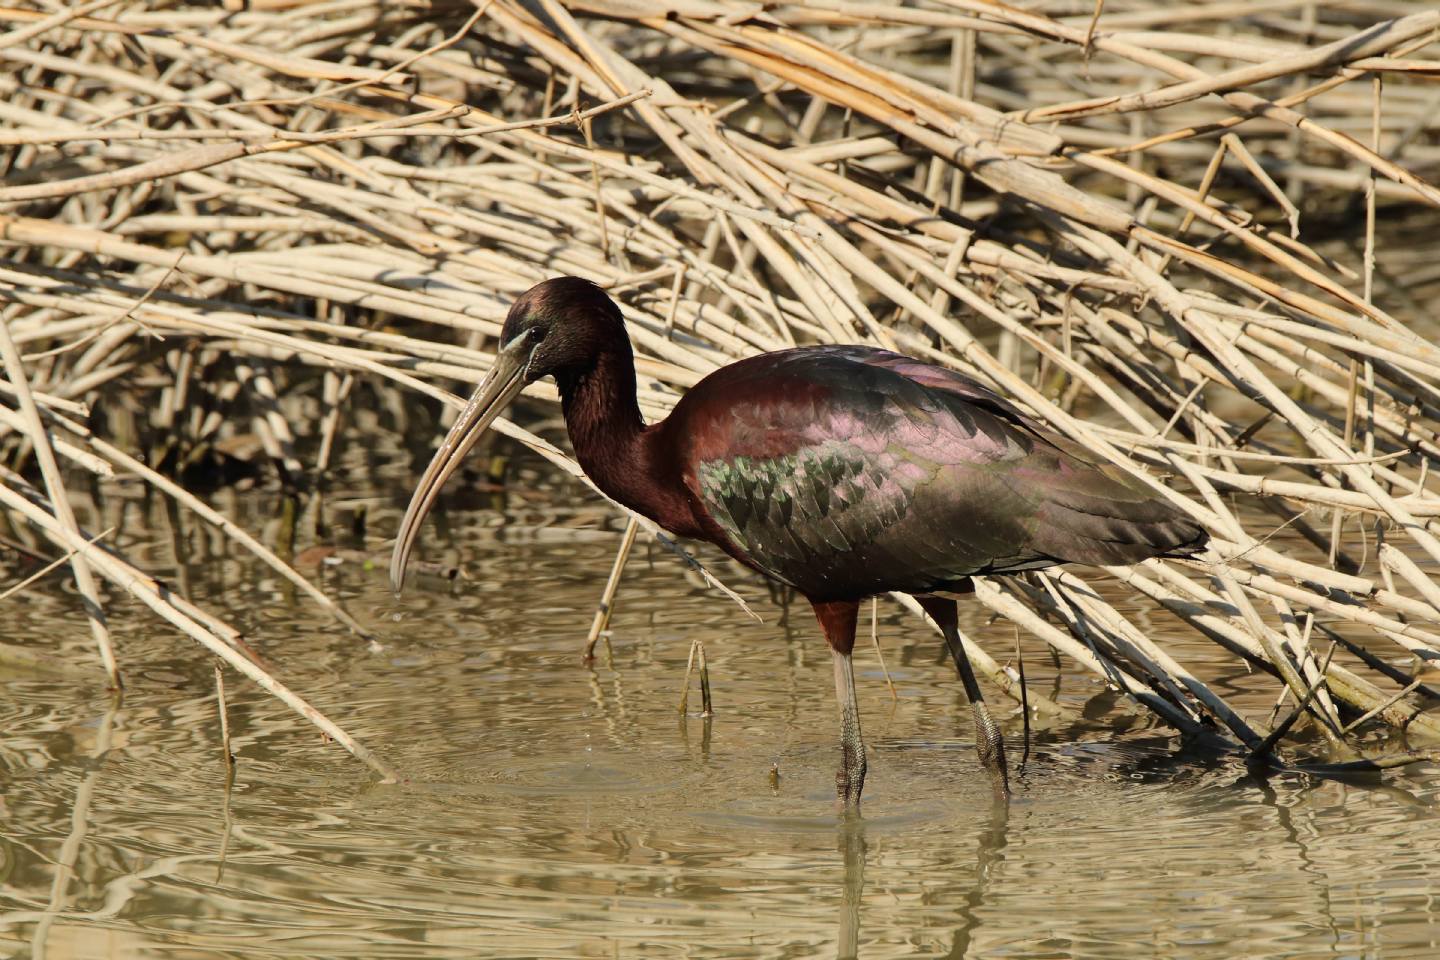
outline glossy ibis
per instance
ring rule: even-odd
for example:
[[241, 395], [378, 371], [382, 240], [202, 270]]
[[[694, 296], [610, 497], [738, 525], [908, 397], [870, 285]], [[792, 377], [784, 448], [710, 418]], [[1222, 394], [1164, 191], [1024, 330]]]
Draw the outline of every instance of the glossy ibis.
[[939, 592], [966, 592], [972, 576], [1012, 573], [1064, 563], [1128, 564], [1156, 556], [1187, 556], [1203, 548], [1207, 534], [1122, 471], [1041, 426], [981, 384], [954, 371], [869, 346], [803, 346], [744, 359], [709, 374], [682, 397], [668, 419], [646, 426], [638, 409], [633, 354], [619, 308], [598, 286], [580, 278], [562, 277], [538, 283], [516, 301], [506, 317], [496, 360], [425, 470], [399, 529], [390, 570], [398, 591], [419, 526], [445, 483], [482, 432], [528, 383], [554, 376], [576, 458], [601, 491], [679, 536], [709, 541], [742, 563], [794, 588], [809, 599], [831, 649], [841, 717], [842, 764], [837, 774], [837, 795], [848, 809], [859, 804], [866, 766], [851, 663], [859, 600], [888, 590], [911, 593], [941, 628], [975, 714], [978, 754], [1000, 795], [1008, 791], [1002, 736], [986, 707], [957, 633], [957, 604]]

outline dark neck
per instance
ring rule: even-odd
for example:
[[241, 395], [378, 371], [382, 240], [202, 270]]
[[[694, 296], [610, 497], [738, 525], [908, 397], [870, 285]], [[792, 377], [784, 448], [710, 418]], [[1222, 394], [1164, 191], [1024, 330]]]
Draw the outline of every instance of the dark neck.
[[678, 475], [672, 478], [668, 460], [656, 448], [657, 434], [644, 425], [637, 402], [633, 356], [627, 344], [601, 348], [593, 367], [581, 373], [562, 373], [557, 376], [568, 431], [578, 462], [588, 477], [609, 497], [650, 518], [671, 531], [686, 534], [693, 521]]

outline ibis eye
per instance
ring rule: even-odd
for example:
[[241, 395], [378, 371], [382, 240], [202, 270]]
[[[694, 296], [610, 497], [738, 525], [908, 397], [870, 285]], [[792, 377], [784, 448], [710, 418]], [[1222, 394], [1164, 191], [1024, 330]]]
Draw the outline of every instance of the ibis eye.
[[527, 332], [529, 339], [533, 342], [537, 344], [545, 339], [546, 333], [546, 329], [542, 327], [536, 326], [530, 328]]

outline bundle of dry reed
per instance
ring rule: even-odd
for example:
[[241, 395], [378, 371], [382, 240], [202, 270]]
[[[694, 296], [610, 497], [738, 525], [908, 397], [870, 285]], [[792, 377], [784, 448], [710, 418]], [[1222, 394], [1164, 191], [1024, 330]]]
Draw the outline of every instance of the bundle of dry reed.
[[[990, 0], [746, 4], [730, 0], [484, 1], [272, 0], [153, 8], [124, 0], [0, 9], [0, 144], [6, 152], [0, 189], [1, 431], [33, 450], [40, 486], [4, 469], [0, 497], [12, 525], [40, 531], [73, 567], [105, 665], [118, 685], [97, 577], [135, 596], [389, 776], [391, 770], [247, 656], [234, 628], [158, 585], [74, 519], [62, 467], [137, 477], [258, 555], [353, 629], [360, 627], [309, 581], [175, 479], [229, 433], [254, 431], [285, 483], [325, 473], [352, 383], [459, 404], [444, 386], [478, 378], [510, 298], [542, 278], [568, 272], [600, 281], [624, 306], [637, 350], [644, 411], [660, 416], [689, 384], [731, 358], [801, 342], [863, 340], [956, 366], [991, 384], [1056, 429], [1141, 476], [1215, 535], [1211, 562], [1158, 562], [1108, 571], [1247, 661], [1271, 672], [1294, 707], [1266, 735], [1069, 570], [978, 584], [978, 599], [1186, 731], [1263, 760], [1302, 712], [1339, 749], [1370, 722], [1440, 737], [1423, 671], [1440, 657], [1440, 497], [1426, 488], [1430, 459], [1440, 454], [1440, 355], [1425, 308], [1437, 271], [1424, 249], [1380, 250], [1376, 238], [1435, 228], [1439, 60], [1427, 58], [1440, 15], [1426, 3], [1054, 3], [1012, 6]], [[122, 390], [150, 396], [144, 430], [169, 438], [158, 470], [121, 441], [99, 400]], [[970, 644], [970, 656], [1004, 692], [1018, 697], [1018, 674]], [[1266, 545], [1278, 525], [1298, 529], [1314, 549], [1299, 556]], [[565, 455], [511, 422], [500, 428], [573, 472]], [[297, 422], [298, 399], [320, 395], [319, 423]], [[1061, 709], [1033, 694], [1031, 709]]]

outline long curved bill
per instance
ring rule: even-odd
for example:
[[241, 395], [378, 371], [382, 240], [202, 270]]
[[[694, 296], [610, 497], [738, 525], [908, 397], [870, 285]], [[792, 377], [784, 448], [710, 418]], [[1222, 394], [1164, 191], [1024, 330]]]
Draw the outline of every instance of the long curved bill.
[[421, 524], [447, 481], [479, 438], [496, 418], [513, 400], [525, 386], [523, 375], [530, 355], [524, 337], [519, 337], [498, 353], [494, 365], [482, 381], [434, 455], [416, 487], [395, 540], [389, 574], [394, 588], [398, 593], [404, 584], [407, 563]]

